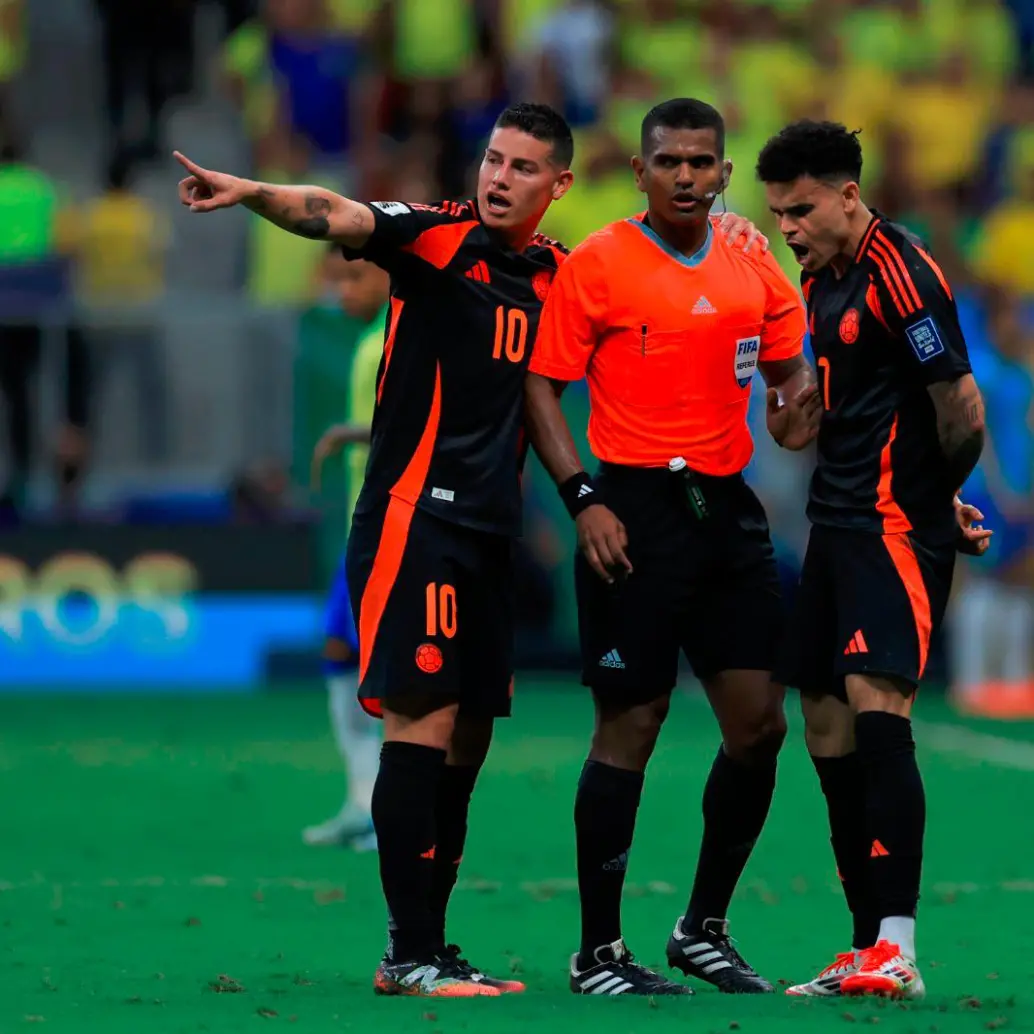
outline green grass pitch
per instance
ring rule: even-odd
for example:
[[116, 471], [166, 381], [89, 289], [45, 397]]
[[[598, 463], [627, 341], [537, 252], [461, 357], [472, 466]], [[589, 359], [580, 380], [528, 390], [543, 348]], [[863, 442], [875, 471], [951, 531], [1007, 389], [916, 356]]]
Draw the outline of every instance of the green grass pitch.
[[[330, 814], [339, 805], [342, 783], [320, 691], [244, 696], [0, 696], [0, 1033], [176, 1034], [298, 1029], [308, 1032], [397, 1030], [410, 1023], [421, 1034], [552, 1034], [590, 1027], [597, 1034], [681, 1031], [829, 1033], [857, 1024], [913, 1034], [1034, 1030], [1034, 723], [1004, 726], [958, 721], [933, 692], [921, 698], [917, 731], [930, 808], [918, 944], [930, 997], [917, 1007], [875, 1002], [732, 998], [701, 988], [693, 999], [579, 999], [567, 990], [566, 966], [578, 936], [572, 824], [572, 799], [591, 724], [591, 702], [569, 682], [519, 680], [514, 719], [501, 724], [471, 812], [471, 835], [451, 915], [450, 934], [482, 968], [521, 974], [529, 988], [524, 996], [466, 1001], [375, 999], [370, 981], [386, 938], [375, 856], [302, 846], [299, 829]], [[848, 944], [849, 930], [827, 840], [824, 805], [805, 754], [791, 696], [791, 735], [782, 758], [774, 810], [732, 906], [733, 933], [746, 957], [771, 980], [805, 980]], [[624, 904], [626, 940], [644, 963], [661, 963], [670, 928], [685, 903], [700, 831], [699, 793], [717, 743], [715, 723], [698, 696], [679, 696], [647, 778]]]

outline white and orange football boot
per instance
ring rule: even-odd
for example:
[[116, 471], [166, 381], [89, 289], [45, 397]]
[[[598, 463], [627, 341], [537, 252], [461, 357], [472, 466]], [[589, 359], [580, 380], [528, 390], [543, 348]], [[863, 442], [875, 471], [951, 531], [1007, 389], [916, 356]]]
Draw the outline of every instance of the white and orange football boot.
[[466, 967], [447, 957], [436, 955], [423, 959], [400, 962], [383, 959], [375, 974], [373, 984], [375, 994], [390, 996], [451, 997], [498, 996], [504, 993], [498, 988], [487, 985]]
[[841, 987], [842, 983], [846, 977], [854, 975], [858, 971], [861, 952], [850, 951], [850, 952], [838, 954], [833, 962], [825, 968], [812, 980], [806, 983], [789, 987], [785, 993], [791, 996], [814, 997], [824, 997], [839, 996], [843, 993]]
[[841, 994], [855, 996], [870, 995], [899, 999], [921, 999], [925, 994], [925, 985], [915, 961], [903, 955], [899, 945], [886, 940], [880, 940], [872, 947], [857, 954], [858, 967], [856, 972], [844, 978], [841, 983]]

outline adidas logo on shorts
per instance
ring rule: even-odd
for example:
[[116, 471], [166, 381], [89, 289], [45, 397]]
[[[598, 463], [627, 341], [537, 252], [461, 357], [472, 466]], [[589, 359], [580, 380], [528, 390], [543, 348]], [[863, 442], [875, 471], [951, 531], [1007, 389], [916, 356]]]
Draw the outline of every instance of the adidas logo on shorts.
[[602, 657], [599, 662], [600, 667], [616, 669], [625, 669], [625, 664], [616, 650], [612, 650]]

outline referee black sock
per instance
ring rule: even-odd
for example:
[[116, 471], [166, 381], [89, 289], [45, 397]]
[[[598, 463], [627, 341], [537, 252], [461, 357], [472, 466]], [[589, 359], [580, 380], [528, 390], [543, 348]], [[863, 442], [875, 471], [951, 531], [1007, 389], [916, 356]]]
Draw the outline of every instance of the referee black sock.
[[437, 792], [435, 813], [437, 834], [437, 841], [432, 877], [430, 904], [435, 936], [440, 943], [445, 943], [446, 912], [449, 900], [456, 883], [467, 834], [469, 805], [479, 770], [479, 766], [457, 766], [446, 764], [442, 770]]
[[919, 897], [925, 817], [925, 792], [917, 763], [910, 719], [884, 712], [865, 712], [857, 715], [855, 721], [857, 751], [864, 770], [865, 812], [870, 842], [867, 873], [877, 918], [915, 916]]
[[881, 920], [874, 910], [868, 882], [868, 869], [871, 844], [864, 807], [859, 807], [859, 797], [864, 794], [865, 777], [859, 754], [855, 752], [842, 757], [812, 757], [827, 804], [832, 846], [839, 876], [847, 903], [853, 919], [852, 949], [863, 949], [876, 944]]
[[775, 787], [777, 763], [775, 755], [749, 765], [733, 759], [720, 748], [711, 769], [703, 795], [704, 828], [697, 869], [686, 915], [682, 925], [683, 930], [698, 932], [707, 919], [725, 919], [734, 890], [767, 818]]
[[622, 769], [587, 759], [578, 784], [574, 813], [577, 850], [577, 865], [582, 921], [580, 969], [595, 965], [594, 952], [598, 948], [621, 938], [621, 897], [643, 784], [643, 773]]
[[406, 742], [388, 741], [382, 745], [379, 769], [372, 796], [372, 817], [377, 837], [381, 881], [388, 909], [392, 959], [401, 962], [421, 958], [437, 947], [430, 905], [436, 849], [435, 807], [437, 790], [446, 754], [444, 750]]

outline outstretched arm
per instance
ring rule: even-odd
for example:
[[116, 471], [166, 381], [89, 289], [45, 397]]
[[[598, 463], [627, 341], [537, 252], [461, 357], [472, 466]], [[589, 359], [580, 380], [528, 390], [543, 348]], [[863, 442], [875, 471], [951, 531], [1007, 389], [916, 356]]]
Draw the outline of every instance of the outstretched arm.
[[318, 186], [286, 186], [262, 183], [203, 168], [177, 151], [173, 154], [189, 173], [178, 185], [180, 201], [193, 212], [205, 213], [240, 204], [285, 230], [307, 238], [332, 241], [356, 249], [365, 245], [375, 228], [374, 215], [367, 206]]

